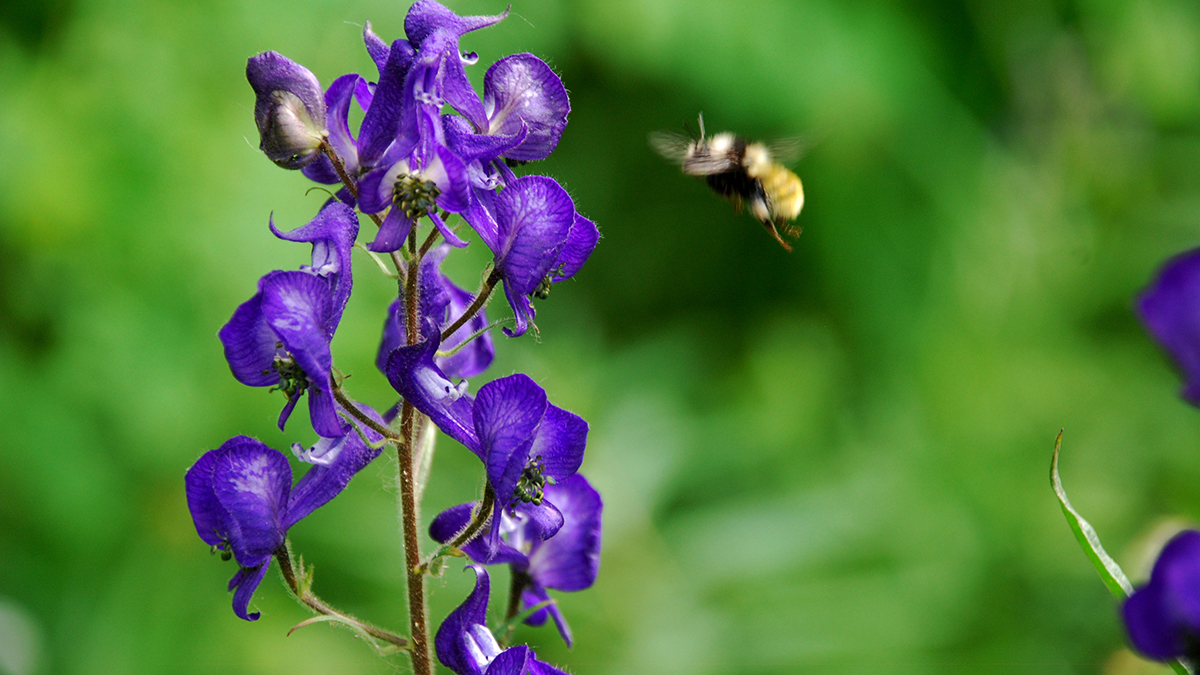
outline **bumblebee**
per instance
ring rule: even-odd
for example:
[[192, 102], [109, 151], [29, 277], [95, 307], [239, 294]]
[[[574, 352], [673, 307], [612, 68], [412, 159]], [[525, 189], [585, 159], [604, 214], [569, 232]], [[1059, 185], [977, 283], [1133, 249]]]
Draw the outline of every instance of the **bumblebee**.
[[775, 160], [799, 155], [799, 144], [791, 141], [769, 144], [749, 141], [732, 133], [725, 132], [709, 137], [705, 135], [703, 119], [699, 117], [700, 139], [696, 139], [674, 132], [653, 132], [649, 138], [650, 144], [660, 155], [681, 165], [684, 173], [705, 179], [710, 188], [732, 203], [738, 213], [745, 206], [784, 249], [790, 252], [793, 248], [780, 234], [793, 238], [798, 237], [802, 229], [790, 222], [798, 217], [804, 202], [803, 187], [799, 177]]

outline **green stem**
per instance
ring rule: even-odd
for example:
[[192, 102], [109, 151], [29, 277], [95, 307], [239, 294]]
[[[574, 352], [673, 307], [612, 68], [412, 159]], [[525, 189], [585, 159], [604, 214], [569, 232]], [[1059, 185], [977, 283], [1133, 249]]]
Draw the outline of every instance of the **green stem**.
[[453, 324], [442, 332], [441, 340], [445, 341], [470, 320], [486, 305], [494, 288], [501, 281], [501, 275], [494, 268], [484, 281], [482, 286], [474, 301]]

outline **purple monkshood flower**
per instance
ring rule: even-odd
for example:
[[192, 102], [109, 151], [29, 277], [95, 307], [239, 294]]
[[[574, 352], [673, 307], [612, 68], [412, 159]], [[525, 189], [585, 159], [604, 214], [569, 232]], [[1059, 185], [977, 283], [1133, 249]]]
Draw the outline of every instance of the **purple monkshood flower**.
[[465, 381], [456, 386], [432, 361], [438, 342], [436, 335], [423, 343], [394, 349], [386, 365], [386, 376], [403, 398], [428, 417], [444, 432], [467, 447], [483, 461], [488, 481], [496, 496], [490, 530], [481, 536], [483, 559], [490, 562], [501, 546], [500, 533], [502, 511], [528, 522], [528, 533], [540, 539], [548, 539], [562, 527], [563, 516], [545, 493], [545, 484], [560, 482], [575, 474], [581, 464], [586, 444], [588, 425], [582, 418], [549, 403], [545, 391], [526, 375], [516, 374], [495, 380], [482, 386], [473, 401], [465, 393]]
[[571, 278], [580, 270], [595, 247], [600, 235], [594, 223], [578, 214], [568, 193], [553, 179], [541, 176], [525, 176], [515, 180], [494, 198], [490, 208], [475, 208], [464, 214], [494, 254], [494, 271], [503, 279], [505, 292], [515, 317], [515, 331], [503, 330], [510, 338], [524, 334], [535, 315], [530, 296], [544, 297], [549, 291], [549, 284]]
[[1182, 397], [1193, 405], [1200, 406], [1200, 248], [1181, 254], [1167, 261], [1160, 270], [1157, 277], [1138, 299], [1136, 309], [1147, 329], [1163, 346], [1182, 372], [1185, 380]]
[[490, 591], [490, 582], [486, 570], [482, 567], [470, 565], [476, 576], [476, 586], [468, 598], [443, 621], [435, 636], [435, 648], [439, 662], [459, 675], [567, 675], [562, 671], [539, 660], [530, 648], [522, 645], [503, 650], [485, 623]]
[[276, 52], [271, 51], [249, 58], [245, 75], [256, 94], [255, 119], [260, 135], [260, 149], [276, 164], [287, 169], [298, 169], [313, 161], [320, 153], [321, 142], [326, 135], [326, 105], [319, 82], [310, 71]]
[[[336, 79], [325, 92], [324, 99], [328, 116], [328, 141], [342, 161], [346, 173], [353, 178], [358, 176], [360, 165], [357, 144], [350, 130], [348, 120], [351, 101], [355, 99], [364, 110], [370, 107], [373, 94], [367, 82], [357, 74], [348, 74]], [[303, 175], [316, 182], [326, 184], [341, 184], [342, 180], [328, 157], [322, 153], [302, 169]], [[354, 200], [348, 189], [343, 187], [336, 196], [343, 202], [353, 206]]]
[[[470, 542], [461, 548], [477, 563], [510, 563], [513, 573], [514, 584], [520, 588], [522, 611], [550, 600], [547, 589], [571, 592], [586, 589], [593, 584], [599, 571], [602, 503], [600, 496], [581, 474], [576, 474], [559, 483], [545, 485], [544, 497], [557, 507], [563, 518], [563, 525], [553, 537], [543, 540], [523, 514], [501, 511], [500, 535], [504, 540], [490, 561], [484, 544], [477, 539]], [[431, 538], [442, 543], [448, 543], [469, 524], [475, 503], [467, 503], [450, 508], [437, 516], [430, 525]], [[551, 616], [568, 646], [572, 644], [571, 631], [557, 605], [551, 604], [531, 615], [525, 622], [531, 625], [541, 625]]]
[[487, 162], [499, 157], [517, 161], [531, 161], [543, 159], [554, 150], [566, 125], [570, 107], [567, 92], [561, 80], [545, 62], [530, 53], [521, 53], [502, 58], [490, 67], [484, 77], [483, 119], [481, 125], [460, 117], [444, 116], [443, 122], [450, 147], [466, 162], [477, 159]]
[[[293, 487], [290, 465], [283, 454], [252, 438], [237, 436], [203, 455], [185, 475], [187, 501], [199, 537], [228, 559], [231, 553], [240, 568], [229, 583], [229, 590], [234, 591], [233, 608], [239, 618], [254, 621], [260, 613], [247, 614], [249, 601], [265, 574], [271, 558], [284, 544], [289, 528], [340, 493], [355, 474], [379, 455], [380, 451], [365, 444], [357, 434], [351, 433], [336, 439], [322, 439], [309, 450], [298, 454], [313, 465]], [[382, 439], [372, 432], [365, 430], [374, 442]]]
[[288, 233], [281, 233], [271, 225], [272, 231], [282, 239], [312, 243], [312, 264], [297, 271], [274, 271], [260, 279], [257, 293], [237, 309], [230, 320], [219, 332], [232, 373], [238, 381], [250, 386], [278, 386], [289, 398], [277, 422], [282, 429], [301, 395], [308, 390], [311, 422], [319, 436], [339, 437], [347, 432], [337, 414], [330, 384], [332, 361], [330, 345], [352, 287], [350, 252], [359, 225], [352, 208], [330, 201], [310, 224]]
[[1122, 612], [1131, 643], [1140, 653], [1154, 660], [1165, 661], [1185, 657], [1195, 661], [1200, 655], [1200, 531], [1188, 530], [1175, 536], [1163, 549], [1154, 565], [1148, 584], [1134, 592], [1125, 602]]
[[[424, 338], [430, 337], [432, 331], [440, 331], [459, 318], [474, 299], [473, 295], [452, 283], [440, 270], [440, 265], [450, 250], [449, 246], [443, 244], [433, 249], [422, 259], [419, 279], [421, 316], [433, 319], [426, 322]], [[482, 373], [491, 363], [494, 357], [494, 350], [490, 334], [484, 333], [450, 356], [434, 356], [434, 363], [448, 378], [470, 378]], [[395, 349], [406, 344], [404, 297], [402, 295], [389, 305], [376, 362], [377, 367], [385, 373], [388, 356]], [[442, 344], [440, 350], [448, 352], [459, 346], [466, 339], [487, 326], [487, 319], [482, 309]]]

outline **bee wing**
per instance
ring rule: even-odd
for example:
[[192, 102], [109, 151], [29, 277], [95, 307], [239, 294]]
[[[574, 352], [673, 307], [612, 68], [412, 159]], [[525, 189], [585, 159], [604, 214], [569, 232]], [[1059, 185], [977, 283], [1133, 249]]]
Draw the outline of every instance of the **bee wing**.
[[817, 139], [810, 134], [805, 134], [778, 139], [765, 144], [770, 152], [774, 160], [785, 165], [790, 165], [796, 162], [806, 155], [817, 143]]
[[648, 136], [649, 145], [659, 154], [670, 161], [682, 164], [690, 145], [694, 142], [692, 138], [680, 133], [667, 131], [653, 131]]

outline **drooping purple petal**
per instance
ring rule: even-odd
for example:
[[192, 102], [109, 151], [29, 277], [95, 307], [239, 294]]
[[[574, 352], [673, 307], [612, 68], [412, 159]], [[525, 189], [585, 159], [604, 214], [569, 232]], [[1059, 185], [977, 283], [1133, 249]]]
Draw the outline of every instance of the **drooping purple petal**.
[[567, 92], [561, 80], [545, 62], [528, 52], [505, 57], [493, 64], [485, 74], [483, 106], [489, 121], [488, 134], [514, 135], [523, 128], [527, 128], [527, 136], [520, 144], [504, 152], [505, 157], [521, 161], [543, 160], [554, 150], [566, 125], [570, 107]]
[[229, 590], [234, 591], [233, 606], [236, 615], [244, 620], [254, 621], [260, 617], [260, 612], [248, 613], [248, 604], [254, 592], [264, 577], [268, 566], [269, 561], [252, 568], [240, 568], [229, 583]]
[[[525, 623], [534, 626], [540, 626], [544, 624], [547, 618], [552, 618], [559, 632], [568, 647], [573, 646], [573, 634], [564, 616], [556, 603], [552, 602], [546, 606], [534, 612], [526, 619]], [[522, 607], [526, 609], [551, 600], [547, 591], [535, 582], [522, 591]]]
[[218, 334], [224, 348], [225, 357], [235, 378], [240, 382], [249, 386], [274, 386], [280, 379], [272, 367], [279, 340], [264, 317], [262, 311], [262, 289], [265, 278], [260, 279], [258, 292], [235, 310], [229, 322], [222, 327]]
[[486, 617], [490, 588], [490, 581], [486, 570], [479, 566], [467, 565], [476, 575], [475, 588], [463, 603], [445, 618], [435, 636], [435, 648], [438, 659], [444, 665], [460, 675], [482, 675], [491, 661], [500, 653], [499, 647], [490, 632], [485, 635], [472, 630], [476, 626], [486, 626]]
[[394, 389], [407, 401], [430, 418], [442, 431], [482, 458], [479, 442], [472, 422], [472, 403], [463, 386], [453, 384], [432, 360], [440, 342], [439, 334], [435, 331], [429, 339], [415, 345], [399, 347], [392, 351], [385, 366], [385, 373]]
[[525, 675], [528, 671], [529, 663], [535, 660], [534, 654], [528, 646], [518, 645], [497, 654], [488, 666], [485, 675]]
[[474, 426], [480, 442], [486, 453], [484, 458], [489, 481], [496, 492], [497, 503], [501, 505], [508, 503], [527, 460], [534, 433], [548, 406], [545, 391], [525, 374], [514, 374], [491, 382], [481, 387], [475, 399], [474, 414]]
[[603, 506], [600, 496], [580, 474], [575, 475], [545, 488], [545, 500], [555, 505], [565, 520], [556, 535], [537, 544], [530, 555], [529, 573], [540, 585], [553, 589], [572, 592], [591, 587], [599, 571], [601, 540], [601, 515]]
[[1174, 257], [1162, 266], [1156, 278], [1137, 300], [1137, 310], [1143, 322], [1154, 337], [1162, 344], [1181, 371], [1185, 380], [1182, 397], [1193, 405], [1200, 406], [1200, 247]]
[[[523, 571], [528, 565], [528, 559], [524, 553], [501, 542], [494, 552], [489, 553], [488, 547], [481, 536], [477, 535], [460, 548], [474, 561], [483, 564], [512, 564]], [[476, 501], [452, 507], [442, 512], [431, 522], [429, 532], [432, 539], [444, 544], [449, 542], [469, 524]], [[499, 517], [507, 518], [502, 512]]]
[[579, 416], [549, 404], [530, 450], [530, 456], [539, 457], [544, 464], [546, 475], [556, 480], [562, 480], [575, 474], [582, 462], [589, 425]]
[[[352, 176], [357, 175], [358, 165], [358, 154], [354, 139], [350, 131], [348, 121], [350, 103], [359, 84], [365, 81], [356, 74], [348, 74], [337, 78], [326, 91], [324, 97], [327, 110], [328, 141], [342, 161], [346, 172]], [[323, 152], [311, 163], [302, 168], [302, 173], [311, 180], [325, 184], [341, 184], [341, 179], [329, 158]]]
[[[340, 494], [354, 475], [380, 455], [382, 449], [369, 447], [357, 433], [352, 432], [335, 439], [330, 439], [330, 447], [323, 449], [323, 464], [314, 464], [296, 484], [291, 493], [283, 525], [285, 530]], [[382, 419], [370, 407], [360, 404], [360, 408], [382, 425]], [[363, 429], [373, 441], [382, 440], [380, 436], [368, 428]]]
[[516, 288], [505, 283], [504, 288], [505, 294], [510, 306], [514, 313], [514, 327], [511, 331], [508, 327], [502, 328], [503, 333], [510, 338], [523, 335], [536, 316], [536, 312], [527, 294], [523, 294]]
[[264, 564], [284, 541], [286, 529], [283, 524], [288, 496], [291, 486], [291, 472], [287, 460], [281, 453], [250, 437], [238, 436], [227, 441], [217, 450], [212, 475], [214, 495], [238, 527], [227, 534], [239, 566], [252, 567]]
[[246, 76], [256, 95], [255, 118], [260, 135], [260, 149], [279, 166], [289, 169], [299, 169], [316, 158], [325, 133], [326, 115], [323, 93], [317, 78], [305, 68], [276, 52], [269, 51], [250, 58], [247, 63]]
[[517, 119], [517, 130], [510, 134], [478, 134], [463, 117], [452, 115], [443, 115], [442, 119], [447, 145], [453, 152], [465, 162], [477, 161], [488, 162], [503, 155], [508, 151], [524, 141], [529, 133], [527, 127]]
[[270, 229], [278, 237], [287, 241], [312, 243], [312, 266], [302, 266], [300, 270], [309, 271], [328, 280], [332, 295], [333, 312], [329, 320], [335, 328], [338, 323], [352, 290], [352, 265], [351, 254], [359, 227], [358, 219], [353, 209], [342, 203], [328, 202], [315, 218], [306, 225], [286, 233], [278, 231], [271, 220]]
[[574, 222], [566, 243], [555, 262], [553, 266], [551, 280], [556, 283], [573, 277], [582, 267], [589, 257], [598, 242], [599, 232], [594, 222], [576, 213]]

